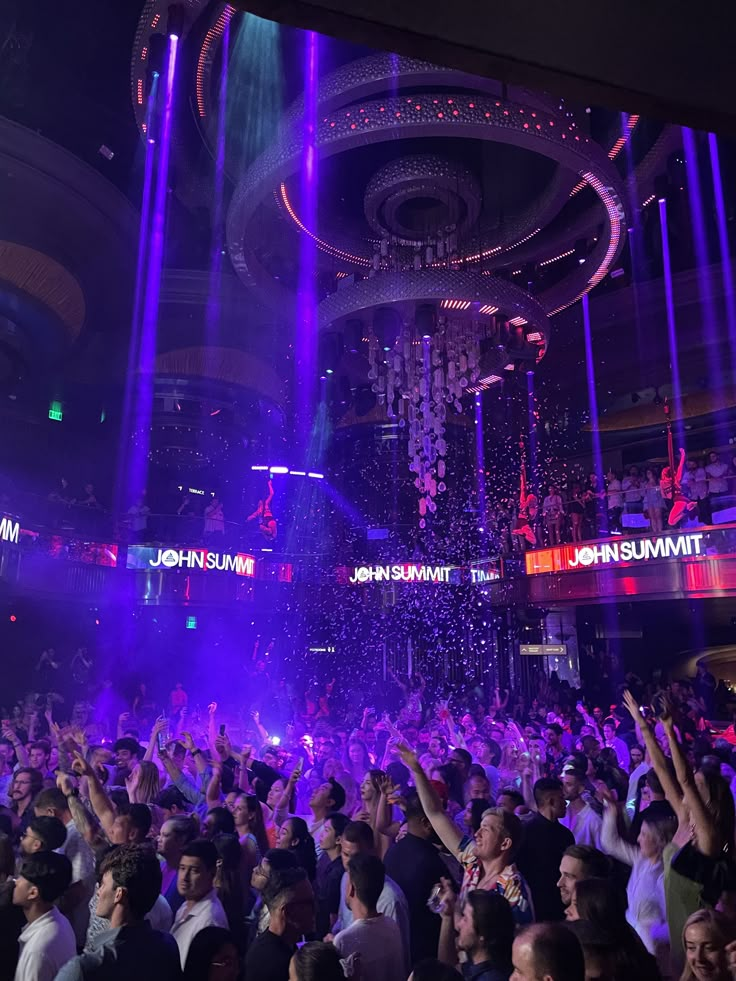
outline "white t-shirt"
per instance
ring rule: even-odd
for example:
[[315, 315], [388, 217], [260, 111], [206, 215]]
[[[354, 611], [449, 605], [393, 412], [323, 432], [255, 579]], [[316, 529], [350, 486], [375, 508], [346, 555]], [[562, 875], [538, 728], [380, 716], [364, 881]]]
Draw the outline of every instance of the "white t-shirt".
[[576, 815], [568, 804], [566, 816], [559, 821], [563, 825], [572, 832], [576, 844], [592, 846], [600, 850], [601, 844], [602, 818], [587, 804]]
[[68, 919], [54, 906], [50, 911], [24, 927], [19, 937], [20, 953], [15, 975], [14, 981], [52, 981], [64, 965], [76, 955], [76, 945], [74, 933]]
[[383, 914], [367, 919], [356, 920], [348, 927], [336, 935], [334, 944], [343, 960], [355, 954], [359, 955], [361, 981], [404, 981], [407, 975], [406, 958], [402, 942], [401, 933], [396, 922]]
[[[390, 877], [386, 874], [384, 887], [378, 900], [377, 911], [397, 923], [403, 946], [406, 951], [406, 962], [408, 975], [408, 952], [410, 948], [410, 932], [409, 913], [407, 901], [402, 890]], [[342, 877], [338, 919], [333, 928], [338, 931], [343, 931], [354, 922], [352, 912], [348, 906], [346, 896], [349, 873], [345, 872]]]

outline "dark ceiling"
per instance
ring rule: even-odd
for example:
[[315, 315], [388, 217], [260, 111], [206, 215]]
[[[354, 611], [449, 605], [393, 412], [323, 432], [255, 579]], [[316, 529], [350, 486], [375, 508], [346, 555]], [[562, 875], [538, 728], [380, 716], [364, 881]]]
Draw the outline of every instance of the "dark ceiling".
[[736, 87], [736, 63], [732, 55], [732, 41], [736, 28], [736, 7], [713, 0], [706, 0], [695, 7], [687, 3], [656, 4], [625, 0], [601, 11], [583, 0], [566, 0], [564, 5], [535, 0], [503, 4], [482, 4], [475, 0], [423, 0], [422, 4], [378, 0], [232, 0], [238, 6], [270, 19], [381, 49], [422, 58], [473, 73], [622, 111], [635, 112], [697, 128], [736, 134], [736, 107], [732, 98]]

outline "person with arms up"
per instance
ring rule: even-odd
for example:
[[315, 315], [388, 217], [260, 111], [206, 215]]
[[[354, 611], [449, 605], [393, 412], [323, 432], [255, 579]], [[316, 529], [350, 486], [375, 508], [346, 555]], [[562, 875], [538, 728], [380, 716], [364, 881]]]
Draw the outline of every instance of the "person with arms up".
[[183, 849], [180, 858], [177, 885], [184, 902], [177, 912], [171, 932], [179, 948], [181, 964], [183, 969], [191, 942], [198, 932], [209, 926], [228, 927], [227, 916], [214, 888], [218, 857], [217, 849], [211, 841], [197, 838]]
[[513, 856], [521, 841], [522, 829], [519, 817], [500, 808], [491, 808], [484, 813], [479, 830], [473, 838], [465, 836], [443, 810], [439, 797], [420, 765], [416, 755], [407, 744], [400, 744], [402, 759], [412, 772], [419, 797], [425, 812], [439, 838], [465, 870], [461, 891], [461, 901], [471, 889], [484, 889], [502, 894], [511, 905], [517, 927], [533, 921], [533, 909], [527, 885], [513, 862]]
[[125, 845], [113, 850], [104, 860], [101, 870], [101, 882], [97, 897], [97, 915], [110, 921], [110, 927], [95, 938], [92, 949], [73, 959], [58, 974], [56, 981], [127, 981], [130, 977], [140, 981], [177, 981], [181, 976], [179, 952], [176, 942], [171, 935], [153, 929], [145, 918], [160, 895], [161, 871], [154, 850], [147, 845]]
[[68, 858], [55, 852], [39, 852], [24, 860], [13, 891], [13, 904], [20, 907], [24, 912], [27, 923], [19, 937], [20, 951], [14, 981], [53, 981], [59, 970], [77, 953], [74, 932], [68, 920], [54, 905], [70, 885], [72, 874], [71, 864]]
[[357, 959], [361, 981], [404, 981], [408, 971], [407, 958], [398, 924], [377, 910], [377, 904], [384, 887], [385, 871], [383, 864], [377, 856], [369, 854], [357, 854], [348, 861], [347, 874], [347, 901], [353, 916], [353, 922], [335, 936], [334, 943], [342, 959], [350, 963]]
[[314, 930], [315, 922], [314, 892], [304, 870], [300, 868], [272, 871], [264, 892], [264, 899], [270, 915], [269, 926], [251, 945], [246, 956], [245, 973], [248, 981], [289, 981], [290, 963], [299, 940]]

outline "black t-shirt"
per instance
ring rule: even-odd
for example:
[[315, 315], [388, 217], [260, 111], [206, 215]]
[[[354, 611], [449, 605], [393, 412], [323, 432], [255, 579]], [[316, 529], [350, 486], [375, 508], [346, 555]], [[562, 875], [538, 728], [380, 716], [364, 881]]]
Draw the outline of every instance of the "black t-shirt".
[[247, 952], [245, 964], [245, 975], [248, 981], [288, 981], [290, 961], [295, 949], [282, 938], [274, 934], [269, 929], [257, 937]]
[[437, 952], [441, 922], [440, 917], [428, 909], [427, 902], [434, 886], [444, 877], [448, 877], [448, 870], [437, 849], [430, 841], [409, 833], [402, 839], [391, 846], [385, 857], [386, 874], [400, 886], [406, 898], [409, 910], [411, 965], [424, 958], [437, 956]]
[[524, 823], [524, 833], [521, 846], [516, 859], [516, 865], [526, 880], [532, 895], [536, 921], [550, 921], [561, 920], [564, 916], [564, 909], [557, 884], [560, 874], [560, 864], [564, 851], [575, 842], [573, 834], [565, 827], [558, 822], [549, 820], [537, 813]]
[[316, 905], [316, 928], [318, 937], [322, 938], [331, 931], [330, 914], [338, 914], [341, 891], [341, 883], [344, 872], [341, 856], [331, 860], [324, 852], [319, 859], [315, 881]]

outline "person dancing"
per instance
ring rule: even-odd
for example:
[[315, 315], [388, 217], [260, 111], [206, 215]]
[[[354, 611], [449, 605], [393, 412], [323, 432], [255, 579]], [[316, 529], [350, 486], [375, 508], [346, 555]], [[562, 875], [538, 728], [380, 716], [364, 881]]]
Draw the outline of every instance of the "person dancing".
[[268, 485], [268, 494], [265, 500], [260, 500], [257, 509], [247, 519], [248, 522], [259, 517], [259, 529], [266, 539], [270, 541], [275, 541], [277, 534], [277, 523], [272, 511], [271, 506], [274, 494], [272, 481], [269, 478]]
[[684, 448], [680, 448], [679, 465], [675, 469], [672, 425], [669, 416], [670, 410], [669, 404], [665, 402], [665, 413], [667, 417], [668, 443], [668, 454], [669, 464], [663, 468], [660, 479], [660, 491], [666, 505], [669, 509], [667, 525], [673, 528], [680, 523], [685, 513], [694, 510], [697, 506], [697, 502], [688, 500], [682, 490], [682, 481], [685, 465], [686, 456]]
[[518, 536], [513, 540], [518, 543], [518, 547], [523, 551], [528, 546], [534, 547], [537, 543], [537, 538], [534, 529], [534, 524], [538, 511], [538, 499], [534, 493], [527, 494], [526, 475], [526, 467], [524, 455], [524, 444], [521, 440], [521, 469], [520, 500], [514, 529], [512, 531], [512, 536]]

